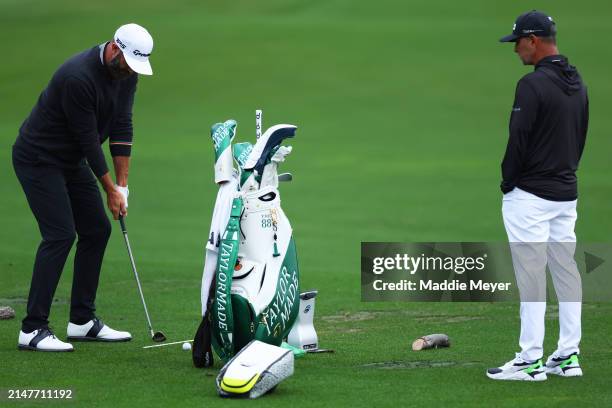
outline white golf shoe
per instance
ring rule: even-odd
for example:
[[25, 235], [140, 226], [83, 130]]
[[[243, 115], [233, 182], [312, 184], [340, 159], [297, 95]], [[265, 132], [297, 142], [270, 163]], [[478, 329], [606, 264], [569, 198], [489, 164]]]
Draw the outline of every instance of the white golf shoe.
[[44, 351], [49, 352], [71, 352], [74, 350], [72, 344], [61, 341], [57, 338], [49, 328], [42, 328], [41, 329], [35, 330], [30, 333], [26, 333], [20, 330], [18, 344], [18, 350]]
[[113, 342], [120, 342], [129, 341], [133, 338], [129, 332], [115, 330], [106, 325], [99, 318], [94, 318], [94, 319], [82, 325], [78, 325], [71, 322], [68, 324], [67, 331], [67, 336], [68, 340], [77, 341], [90, 341]]
[[492, 379], [499, 380], [513, 380], [536, 381], [543, 381], [547, 379], [546, 372], [541, 360], [531, 361], [525, 361], [520, 357], [520, 353], [516, 353], [516, 357], [502, 366], [495, 368], [491, 368], [487, 370], [487, 376]]
[[547, 374], [552, 374], [557, 375], [565, 377], [576, 377], [584, 375], [580, 366], [578, 356], [576, 352], [568, 356], [561, 356], [555, 353], [547, 358], [545, 369]]

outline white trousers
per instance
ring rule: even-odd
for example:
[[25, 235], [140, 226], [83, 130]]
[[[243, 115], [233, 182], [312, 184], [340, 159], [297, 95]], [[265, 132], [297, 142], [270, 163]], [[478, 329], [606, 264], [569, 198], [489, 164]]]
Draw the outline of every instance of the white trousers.
[[548, 265], [559, 303], [559, 322], [560, 326], [559, 339], [556, 354], [562, 356], [578, 353], [581, 336], [581, 308], [582, 294], [581, 279], [574, 258], [576, 237], [574, 231], [575, 223], [577, 218], [576, 207], [577, 201], [559, 202], [545, 200], [523, 190], [517, 188], [504, 195], [502, 209], [504, 223], [510, 245], [514, 269], [521, 298], [520, 314], [521, 324], [519, 343], [521, 350], [521, 356], [524, 360], [533, 361], [543, 357], [543, 345], [545, 330], [546, 290], [546, 266]]

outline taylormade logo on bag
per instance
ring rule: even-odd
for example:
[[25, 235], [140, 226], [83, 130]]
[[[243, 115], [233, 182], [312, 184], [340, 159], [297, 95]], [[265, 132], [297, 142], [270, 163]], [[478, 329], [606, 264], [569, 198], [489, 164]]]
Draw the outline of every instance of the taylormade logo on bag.
[[268, 335], [270, 335], [277, 330], [284, 330], [287, 323], [290, 319], [292, 308], [297, 296], [298, 288], [299, 282], [298, 284], [297, 274], [295, 270], [290, 274], [286, 266], [282, 266], [281, 275], [279, 278], [278, 289], [275, 297], [269, 308], [269, 321], [265, 320]]
[[227, 282], [227, 273], [229, 269], [229, 259], [233, 249], [233, 245], [225, 243], [222, 243], [220, 250], [219, 264], [218, 268], [216, 293], [217, 311], [217, 317], [218, 327], [226, 330], [228, 329], [227, 324], [226, 306], [228, 301], [226, 292], [227, 288], [226, 284]]
[[249, 156], [252, 151], [252, 147], [250, 146], [242, 152], [236, 159], [240, 166], [244, 167], [247, 160]]
[[215, 150], [218, 150], [221, 144], [225, 139], [229, 140], [230, 131], [228, 127], [224, 126], [221, 126], [213, 133], [212, 138], [214, 144]]

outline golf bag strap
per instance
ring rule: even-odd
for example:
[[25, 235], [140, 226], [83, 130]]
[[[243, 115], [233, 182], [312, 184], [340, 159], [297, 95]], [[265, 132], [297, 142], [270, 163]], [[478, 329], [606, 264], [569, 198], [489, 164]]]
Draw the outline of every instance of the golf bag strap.
[[90, 329], [86, 335], [86, 337], [91, 338], [96, 338], [97, 336], [104, 326], [104, 324], [100, 319], [96, 318], [94, 319], [93, 320], [94, 324], [93, 325]]
[[220, 343], [221, 353], [220, 357], [225, 360], [233, 355], [234, 351], [233, 338], [234, 323], [233, 322], [233, 313], [231, 295], [231, 289], [234, 269], [238, 256], [239, 247], [240, 219], [243, 205], [242, 198], [238, 197], [232, 201], [232, 208], [228, 225], [220, 243], [215, 278], [215, 297], [213, 315], [213, 319]]

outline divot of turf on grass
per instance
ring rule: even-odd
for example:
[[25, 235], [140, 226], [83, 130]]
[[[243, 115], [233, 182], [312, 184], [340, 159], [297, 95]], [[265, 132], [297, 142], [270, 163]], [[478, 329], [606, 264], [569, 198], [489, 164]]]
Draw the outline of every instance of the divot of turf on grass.
[[19, 297], [9, 297], [7, 298], [0, 298], [0, 304], [23, 304], [27, 303], [27, 298]]
[[408, 369], [431, 368], [435, 368], [457, 366], [462, 366], [462, 367], [478, 365], [482, 363], [475, 361], [460, 362], [454, 361], [432, 361], [423, 360], [419, 361], [394, 361], [370, 363], [359, 366], [362, 368], [386, 369]]
[[481, 316], [474, 316], [460, 315], [456, 316], [440, 315], [433, 315], [435, 316], [414, 317], [419, 322], [429, 322], [452, 323], [457, 323], [476, 320], [482, 320], [485, 318]]
[[325, 321], [330, 323], [351, 322], [369, 320], [375, 319], [375, 318], [384, 312], [379, 312], [359, 311], [361, 312], [350, 313], [346, 313], [334, 315], [324, 316], [320, 318]]
[[[355, 322], [362, 321], [371, 320], [383, 315], [398, 314], [398, 311], [359, 311], [359, 312], [330, 315], [321, 317], [322, 320], [329, 323]], [[482, 320], [486, 318], [482, 316], [464, 315], [453, 315], [443, 314], [429, 315], [421, 313], [399, 313], [411, 315], [414, 320], [418, 322], [458, 323], [467, 321]]]
[[[8, 296], [10, 297], [0, 298], [0, 304], [27, 304], [28, 300], [28, 299], [21, 296]], [[65, 305], [69, 304], [68, 300], [63, 298], [55, 298], [54, 297], [53, 302], [54, 305], [59, 304]]]

